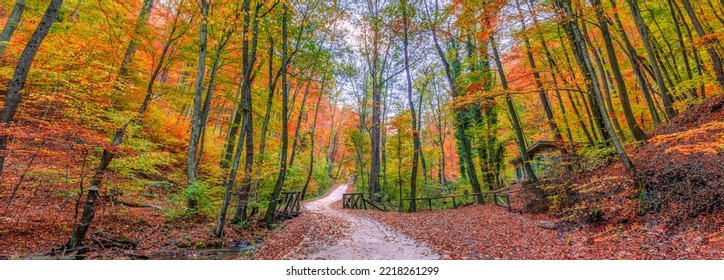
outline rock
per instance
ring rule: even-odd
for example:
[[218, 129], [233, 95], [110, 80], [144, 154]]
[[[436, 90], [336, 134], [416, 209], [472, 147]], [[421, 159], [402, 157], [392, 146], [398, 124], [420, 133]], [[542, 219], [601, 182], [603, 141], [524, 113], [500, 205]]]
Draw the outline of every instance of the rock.
[[549, 221], [540, 221], [535, 225], [538, 227], [545, 228], [543, 229], [557, 230], [558, 228], [558, 223]]

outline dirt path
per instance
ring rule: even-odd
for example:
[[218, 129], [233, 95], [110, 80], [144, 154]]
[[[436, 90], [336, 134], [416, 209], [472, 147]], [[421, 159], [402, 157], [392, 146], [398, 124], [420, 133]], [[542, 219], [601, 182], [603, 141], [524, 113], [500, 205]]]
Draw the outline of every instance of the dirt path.
[[325, 197], [305, 204], [305, 210], [321, 215], [344, 220], [349, 223], [349, 228], [342, 237], [331, 241], [322, 241], [321, 236], [308, 236], [293, 250], [283, 258], [294, 259], [356, 259], [373, 260], [386, 259], [405, 260], [428, 259], [440, 259], [439, 255], [423, 243], [418, 242], [405, 235], [394, 230], [376, 221], [331, 206], [334, 203], [340, 200], [347, 189], [348, 185], [341, 185]]

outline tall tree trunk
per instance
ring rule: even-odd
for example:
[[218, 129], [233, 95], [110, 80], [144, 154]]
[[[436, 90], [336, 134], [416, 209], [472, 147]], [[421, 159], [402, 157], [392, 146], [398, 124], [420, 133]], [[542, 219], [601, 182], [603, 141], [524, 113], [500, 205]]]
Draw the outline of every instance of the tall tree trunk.
[[238, 83], [237, 90], [235, 96], [233, 100], [234, 102], [229, 121], [229, 127], [226, 138], [225, 143], [225, 147], [223, 157], [221, 161], [221, 167], [225, 169], [229, 167], [231, 163], [234, 152], [234, 149], [237, 135], [239, 131], [239, 127], [241, 126], [242, 118], [243, 114], [241, 109], [240, 109], [242, 101], [242, 92], [244, 77], [243, 72]]
[[17, 0], [7, 20], [0, 36], [0, 57], [2, 57], [7, 46], [10, 42], [12, 36], [17, 27], [17, 26], [21, 19], [26, 6], [24, 0]]
[[628, 94], [624, 79], [619, 66], [608, 25], [608, 20], [604, 15], [600, 0], [591, 0], [591, 3], [595, 8], [600, 30], [601, 30], [604, 43], [608, 57], [609, 63], [616, 85], [624, 115], [627, 124], [632, 133], [633, 137], [638, 141], [644, 141], [648, 138], [641, 128], [637, 124], [630, 105]]
[[[722, 64], [722, 59], [717, 53], [712, 45], [718, 45], [718, 40], [716, 37], [712, 37], [706, 45], [707, 52], [711, 59], [715, 74], [720, 86], [724, 88], [724, 70]], [[691, 4], [688, 0], [681, 0], [684, 7], [688, 15], [695, 30], [700, 38], [704, 37], [708, 35], [704, 30], [701, 23], [695, 13]]]
[[304, 111], [312, 80], [312, 76], [314, 71], [313, 69], [310, 73], [310, 77], [306, 84], [300, 107], [300, 109], [297, 120], [291, 149], [291, 153], [289, 161], [289, 166], [293, 166], [297, 150], [297, 147], [300, 129], [302, 125], [302, 122], [305, 111]]
[[558, 127], [555, 122], [552, 109], [547, 97], [545, 88], [543, 86], [542, 82], [536, 63], [535, 59], [531, 50], [531, 44], [526, 34], [527, 30], [523, 12], [518, 0], [515, 1], [518, 12], [519, 20], [522, 27], [520, 33], [523, 39], [526, 52], [526, 56], [530, 67], [531, 67], [536, 87], [538, 90], [538, 96], [541, 102], [549, 128], [556, 141], [562, 141], [562, 136]]
[[655, 103], [652, 97], [647, 83], [644, 74], [641, 69], [640, 61], [637, 59], [638, 55], [635, 49], [629, 39], [625, 31], [622, 23], [618, 15], [618, 12], [615, 0], [611, 0], [613, 11], [614, 23], [616, 24], [619, 35], [625, 46], [625, 52], [628, 58], [637, 81], [640, 86], [654, 125], [658, 125], [661, 121], [660, 117], [656, 109]]
[[309, 185], [314, 173], [314, 162], [315, 156], [314, 154], [315, 150], [315, 134], [317, 122], [318, 117], [319, 109], [323, 95], [324, 89], [324, 80], [321, 85], [317, 102], [315, 106], [314, 112], [314, 116], [310, 136], [310, 147], [309, 166], [307, 176], [304, 184], [302, 189], [301, 196], [300, 200], [304, 200], [306, 196]]
[[154, 0], [144, 0], [144, 2], [132, 34], [132, 37], [126, 49], [124, 57], [121, 65], [119, 71], [119, 78], [124, 79], [128, 74], [128, 70], [133, 56], [137, 50], [140, 38], [141, 29], [142, 29], [148, 20], [150, 16], [152, 8], [154, 4]]
[[[572, 18], [575, 18], [571, 6], [571, 0], [557, 0], [553, 3], [563, 5], [559, 8], [568, 7], [568, 9], [562, 17], [565, 22], [563, 26], [574, 56], [581, 72], [585, 80], [588, 94], [588, 103], [585, 97], [583, 101], [587, 111], [591, 116], [603, 140], [604, 144], [609, 145], [611, 141], [612, 136], [606, 128], [605, 124], [608, 119], [608, 115], [603, 115], [599, 107], [604, 106], [604, 102], [598, 102], [595, 96], [598, 91], [600, 94], [600, 89], [596, 75], [592, 65], [586, 68], [587, 63], [592, 63], [586, 48], [585, 39], [581, 32], [577, 23]], [[565, 17], [572, 17], [571, 20]]]
[[[544, 36], [538, 36], [547, 62], [551, 69], [550, 74], [556, 88], [555, 93], [566, 127], [566, 133], [571, 143], [574, 142], [567, 116], [565, 107], [559, 90], [558, 89], [558, 78], [560, 74], [563, 84], [570, 87], [570, 85], [553, 57], [548, 47]], [[580, 125], [590, 145], [594, 144], [589, 132], [581, 118], [580, 114], [572, 99], [570, 91], [568, 91], [569, 102], [570, 101], [579, 125]], [[536, 14], [534, 12], [533, 17], [534, 24], [538, 23]], [[528, 3], [531, 10], [534, 11], [532, 0]]]
[[[269, 122], [271, 117], [271, 113], [277, 81], [278, 76], [273, 75], [273, 70], [274, 41], [271, 35], [269, 35], [269, 44], [268, 87], [268, 94], [265, 113], [264, 120], [262, 124], [262, 128], [260, 133], [259, 156], [257, 166], [261, 166], [263, 159], [265, 155], [265, 145]], [[280, 68], [281, 71], [283, 68]]]
[[658, 90], [664, 105], [664, 112], [669, 120], [677, 114], [672, 105], [672, 101], [667, 87], [666, 87], [663, 75], [656, 58], [656, 55], [652, 46], [649, 31], [641, 15], [638, 0], [627, 0], [631, 11], [631, 13], [647, 54], [655, 77]]
[[29, 71], [35, 56], [55, 20], [64, 0], [51, 0], [51, 1], [40, 22], [25, 47], [16, 66], [14, 74], [8, 86], [6, 99], [2, 111], [0, 121], [0, 178], [2, 178], [5, 156], [5, 152], [7, 148], [8, 136], [4, 131], [14, 120], [15, 115], [22, 98], [22, 91], [24, 88]]
[[[584, 102], [582, 106], [586, 114], [586, 118], [589, 122], [590, 128], [590, 134], [584, 122], [583, 114], [578, 110], [579, 98], [579, 94], [573, 95], [571, 91], [567, 91], [568, 98], [581, 127], [591, 146], [598, 142], [598, 137], [596, 133], [596, 127], [590, 112], [590, 108]], [[569, 55], [572, 51], [568, 51], [559, 27], [557, 31], [560, 45], [563, 49], [563, 55], [566, 67], [572, 78], [570, 81], [564, 77], [566, 76], [561, 69], [558, 69], [559, 76], [563, 78], [564, 84], [571, 85], [579, 92], [584, 92], [576, 81], [578, 80]]]
[[[420, 95], [420, 99], [418, 104], [418, 108], [416, 112], [417, 114], [417, 124], [416, 122], [418, 133], [418, 137], [421, 144], [419, 152], [421, 171], [422, 169], [423, 180], [426, 180], [428, 177], [427, 165], [425, 157], [424, 150], [422, 147], [422, 118], [423, 114], [422, 105], [423, 101], [424, 91], [421, 91]], [[383, 136], [384, 139], [384, 133]]]
[[[519, 121], [519, 118], [511, 97], [510, 94], [506, 94], [505, 97], [507, 107], [516, 137], [516, 141], [519, 151], [519, 156], [524, 167], [525, 172], [529, 180], [533, 182], [537, 181], [538, 179], [530, 165], [529, 160], [526, 143], [525, 141], [522, 127]], [[490, 38], [493, 54], [493, 56], [500, 79], [501, 85], [506, 92], [508, 89], [507, 80], [503, 69], [496, 42], [493, 35]]]
[[[242, 56], [242, 62], [244, 66], [244, 79], [242, 91], [242, 108], [244, 117], [243, 134], [245, 138], [245, 163], [244, 176], [242, 180], [242, 185], [238, 200], [236, 212], [232, 222], [236, 224], [239, 224], [247, 219], [246, 212], [252, 184], [252, 179], [254, 162], [253, 123], [252, 88], [253, 78], [251, 73], [256, 61], [258, 39], [259, 13], [263, 3], [258, 3], [253, 14], [253, 19], [250, 19], [249, 12], [244, 13], [244, 33], [248, 34], [250, 24], [251, 26], [251, 41], [246, 35], [242, 45], [242, 51], [245, 55]], [[245, 10], [249, 11], [250, 0], [245, 0]]]
[[[680, 25], [686, 24], [684, 19], [679, 20], [679, 18], [675, 10], [674, 5], [676, 5], [673, 0], [668, 0], [669, 6], [669, 10], [673, 25], [674, 25], [677, 37], [677, 41], [680, 47], [681, 56], [683, 60], [688, 81], [693, 80], [693, 74], [691, 69], [691, 65], [687, 48], [684, 42], [682, 33]], [[690, 89], [691, 98], [698, 98], [695, 88]]]
[[616, 134], [609, 118], [600, 89], [598, 82], [595, 76], [594, 71], [583, 36], [578, 28], [577, 24], [573, 21], [574, 15], [571, 7], [570, 0], [556, 0], [552, 3], [559, 9], [557, 12], [563, 21], [564, 28], [570, 37], [570, 42], [573, 46], [573, 49], [578, 52], [579, 62], [582, 72], [588, 74], [587, 81], [592, 89], [593, 101], [597, 103], [596, 106], [600, 111], [599, 113], [602, 117], [605, 131], [607, 132], [614, 147], [625, 168], [630, 172], [634, 173], [634, 167], [627, 155], [622, 144]]
[[[158, 63], [152, 72], [151, 76], [147, 85], [146, 94], [142, 103], [135, 116], [116, 129], [109, 148], [104, 148], [101, 159], [95, 171], [83, 206], [83, 210], [80, 221], [74, 220], [72, 235], [68, 243], [64, 246], [65, 250], [73, 250], [79, 247], [82, 243], [95, 216], [95, 205], [99, 197], [100, 189], [104, 178], [110, 164], [114, 158], [129, 125], [134, 123], [143, 118], [153, 98], [154, 92], [153, 88], [162, 70], [171, 46], [181, 36], [176, 36], [177, 27], [179, 22], [180, 14], [177, 10], [173, 20], [173, 27], [159, 57]], [[56, 15], [51, 16], [54, 19]]]
[[[698, 76], [703, 78], [704, 74], [703, 64], [700, 58], [698, 50], [694, 43], [693, 35], [690, 28], [685, 19], [685, 16], [676, 2], [672, 0], [669, 4], [675, 9], [679, 19], [681, 19], [680, 25], [684, 27], [685, 33], [691, 47], [692, 56], [695, 62]], [[700, 93], [702, 98], [706, 98], [705, 84], [706, 83], [702, 82], [700, 88]]]
[[[196, 78], [193, 105], [193, 113], [191, 125], [191, 132], [187, 156], [187, 162], [186, 173], [188, 181], [188, 185], [190, 186], [196, 183], [196, 175], [197, 169], [196, 162], [196, 158], [200, 133], [204, 124], [202, 114], [202, 104], [203, 82], [205, 74], [207, 50], [207, 33], [208, 17], [210, 6], [210, 1], [206, 0], [201, 0], [201, 16], [199, 36], [200, 36], [199, 49], [199, 61]], [[191, 197], [187, 202], [187, 207], [191, 210], [196, 208], [196, 201]]]
[[447, 186], [447, 181], [445, 169], [446, 168], [446, 164], [445, 145], [444, 147], [445, 140], [443, 123], [442, 114], [442, 110], [443, 110], [442, 106], [436, 96], [437, 104], [433, 105], [437, 107], [437, 112], [435, 115], [436, 124], [437, 132], [437, 141], [439, 145], [440, 149], [439, 168], [439, 181], [442, 186]]
[[[455, 111], [455, 121], [454, 119], [455, 137], [458, 142], [458, 153], [460, 157], [460, 163], [461, 175], [469, 181], [474, 192], [479, 192], [481, 189], [475, 169], [472, 154], [472, 146], [466, 131], [470, 125], [469, 121], [465, 115], [468, 110], [456, 108]], [[457, 84], [455, 70], [452, 69], [451, 65], [446, 58], [446, 54], [443, 50], [437, 38], [436, 30], [432, 30], [432, 36], [436, 51], [443, 65], [445, 76], [451, 91], [453, 99], [459, 96], [459, 85]], [[483, 200], [482, 196], [477, 196], [477, 202], [482, 204]]]
[[288, 131], [289, 91], [287, 80], [288, 60], [288, 28], [287, 30], [288, 7], [286, 3], [282, 3], [283, 10], [282, 17], [282, 67], [281, 72], [282, 94], [282, 133], [280, 141], [281, 143], [281, 149], [280, 153], [281, 157], [279, 174], [273, 190], [267, 210], [264, 217], [265, 223], [269, 226], [271, 226], [275, 215], [277, 200], [284, 184], [286, 178], [287, 168]]
[[418, 121], [412, 95], [412, 80], [410, 70], [410, 65], [409, 52], [408, 48], [409, 44], [408, 10], [408, 4], [407, 0], [402, 0], [403, 30], [403, 45], [404, 65], [407, 85], [406, 89], [409, 108], [411, 115], [411, 126], [413, 137], [413, 154], [411, 174], [410, 185], [410, 198], [412, 202], [410, 205], [410, 212], [416, 212], [417, 177], [417, 175], [421, 145], [417, 121]]

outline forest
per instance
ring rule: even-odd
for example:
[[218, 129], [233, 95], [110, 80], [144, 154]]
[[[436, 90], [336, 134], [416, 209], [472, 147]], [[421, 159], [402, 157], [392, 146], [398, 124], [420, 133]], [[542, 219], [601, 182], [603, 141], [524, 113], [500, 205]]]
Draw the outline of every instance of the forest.
[[[724, 42], [724, 0], [37, 0], [1, 0], [0, 5], [0, 103], [0, 259], [428, 259], [724, 259]], [[340, 247], [339, 240], [354, 240], [352, 247]]]

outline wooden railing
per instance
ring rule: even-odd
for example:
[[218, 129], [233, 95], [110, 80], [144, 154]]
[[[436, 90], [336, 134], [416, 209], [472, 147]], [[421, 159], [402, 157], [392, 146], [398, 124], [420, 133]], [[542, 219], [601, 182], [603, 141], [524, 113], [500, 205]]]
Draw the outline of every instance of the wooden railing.
[[277, 201], [275, 213], [279, 218], [284, 219], [290, 219], [295, 217], [299, 215], [301, 211], [301, 192], [297, 191], [292, 191], [288, 192], [282, 192], [280, 197], [278, 201]]
[[363, 193], [344, 193], [343, 196], [343, 209], [360, 209], [367, 210], [371, 208], [381, 211], [388, 211], [384, 205], [381, 207], [372, 202], [366, 198], [365, 198]]
[[[477, 203], [488, 203], [503, 207], [510, 211], [511, 211], [510, 200], [510, 196], [504, 189], [492, 192], [486, 192], [444, 196], [428, 197], [421, 197], [413, 199], [410, 198], [402, 199], [403, 204], [407, 201], [407, 208], [402, 205], [400, 207], [400, 211], [410, 210], [409, 206], [414, 202], [417, 210], [422, 210], [426, 208], [430, 212], [433, 208], [448, 209], [453, 209]], [[434, 203], [437, 207], [432, 207]]]

